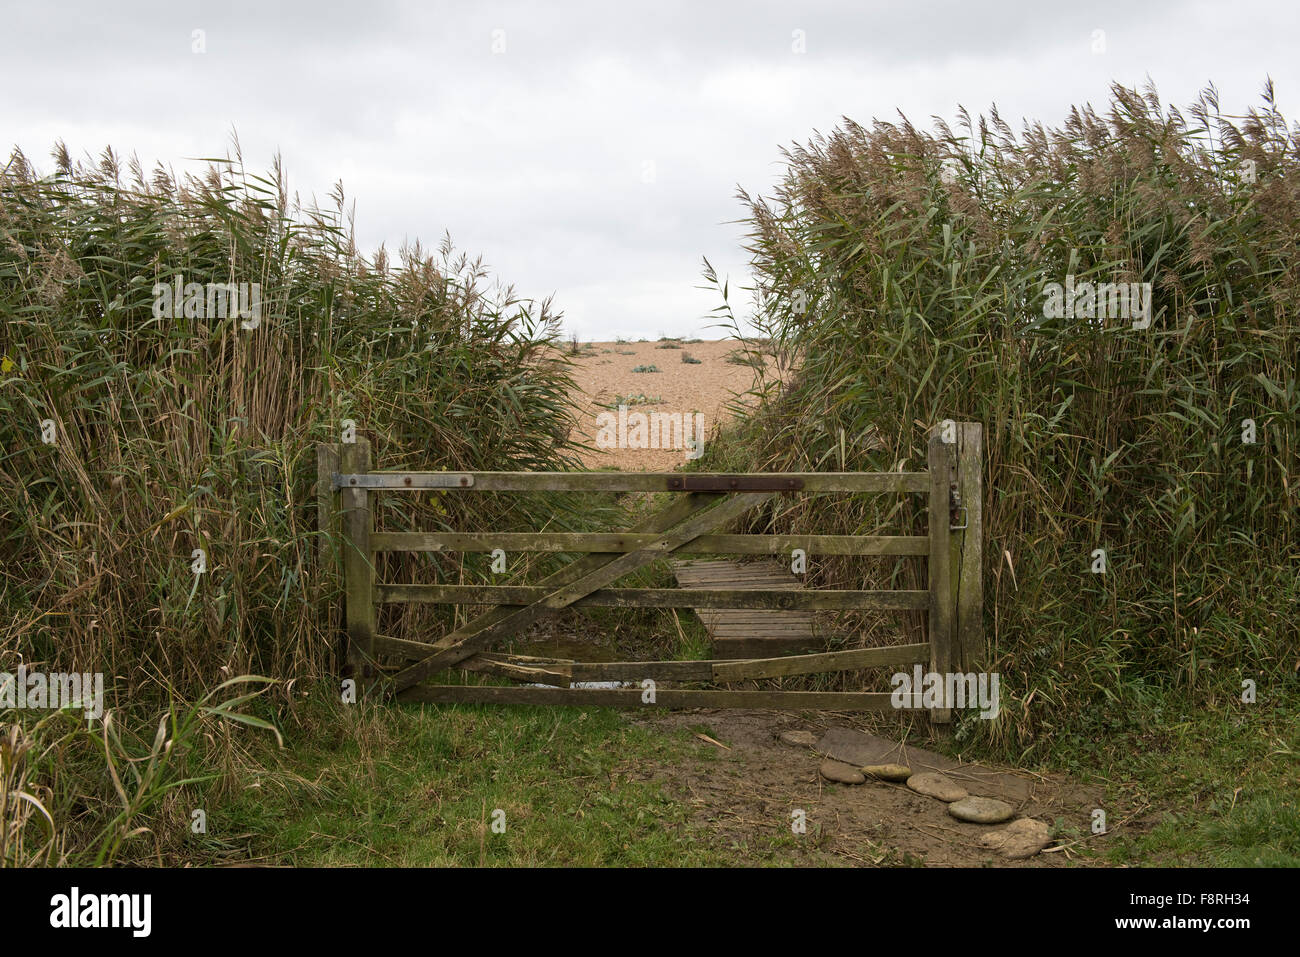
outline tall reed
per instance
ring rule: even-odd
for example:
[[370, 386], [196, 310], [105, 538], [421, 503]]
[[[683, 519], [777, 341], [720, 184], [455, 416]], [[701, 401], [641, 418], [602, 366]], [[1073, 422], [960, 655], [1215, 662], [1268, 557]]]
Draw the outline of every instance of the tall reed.
[[[905, 122], [844, 125], [786, 153], [787, 173], [771, 197], [745, 196], [756, 322], [778, 352], [797, 356], [800, 371], [789, 391], [767, 393], [758, 412], [712, 454], [755, 468], [852, 469], [924, 468], [927, 435], [943, 419], [981, 421], [986, 429], [986, 619], [991, 646], [987, 667], [1000, 671], [1017, 703], [991, 728], [996, 741], [1017, 753], [1034, 748], [1054, 729], [1129, 719], [1154, 687], [1204, 703], [1255, 678], [1275, 696], [1292, 687], [1300, 614], [1300, 345], [1294, 304], [1300, 296], [1300, 136], [1275, 107], [1272, 89], [1243, 117], [1224, 116], [1212, 86], [1186, 111], [1163, 109], [1155, 91], [1115, 87], [1107, 111], [1076, 107], [1060, 129], [1031, 122], [1018, 135], [995, 113], [926, 133]], [[1076, 282], [1151, 283], [1150, 328], [1120, 318], [1050, 318], [1045, 291], [1070, 277]], [[866, 501], [832, 511], [815, 503], [764, 519], [776, 527], [869, 532], [900, 521]], [[864, 572], [828, 559], [819, 574], [843, 583], [916, 572], [889, 565]], [[1098, 548], [1108, 553], [1106, 574], [1091, 573]], [[724, 300], [717, 314], [734, 324], [734, 306]]]
[[[482, 262], [455, 252], [448, 238], [431, 252], [419, 244], [366, 256], [357, 249], [341, 186], [324, 209], [294, 200], [279, 162], [264, 176], [247, 171], [238, 157], [185, 177], [123, 161], [110, 149], [96, 161], [74, 163], [59, 144], [52, 174], [41, 175], [16, 151], [0, 173], [0, 666], [104, 673], [108, 706], [140, 719], [200, 698], [232, 675], [256, 674], [283, 680], [272, 693], [287, 703], [292, 680], [328, 675], [337, 667], [339, 582], [319, 556], [315, 509], [315, 442], [337, 442], [345, 418], [375, 439], [377, 460], [386, 467], [540, 469], [570, 466], [570, 383], [551, 303], [527, 300], [492, 280]], [[401, 505], [381, 499], [381, 518], [399, 527], [485, 528], [571, 519], [534, 499], [427, 497]], [[209, 314], [207, 303], [166, 317], [154, 286], [175, 283], [258, 284], [258, 316]], [[460, 580], [465, 563], [447, 556], [425, 557], [424, 580]], [[397, 634], [429, 626], [418, 610], [392, 612], [383, 624]], [[204, 574], [192, 571], [197, 548], [207, 555]]]

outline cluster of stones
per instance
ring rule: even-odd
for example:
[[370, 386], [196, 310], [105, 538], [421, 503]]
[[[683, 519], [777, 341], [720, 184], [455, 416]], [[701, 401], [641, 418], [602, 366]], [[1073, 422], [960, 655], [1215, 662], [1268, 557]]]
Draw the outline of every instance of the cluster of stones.
[[[946, 775], [934, 772], [912, 773], [909, 767], [898, 764], [884, 764], [859, 767], [827, 758], [821, 765], [820, 774], [825, 780], [848, 785], [859, 785], [870, 779], [906, 784], [914, 792], [942, 801], [947, 804], [949, 814], [958, 820], [984, 825], [995, 825], [1009, 821], [1015, 814], [1013, 806], [1004, 801], [988, 797], [974, 796]], [[1008, 827], [983, 835], [980, 845], [1011, 859], [1023, 859], [1037, 854], [1050, 842], [1048, 825], [1030, 818], [1021, 818], [1012, 822]]]

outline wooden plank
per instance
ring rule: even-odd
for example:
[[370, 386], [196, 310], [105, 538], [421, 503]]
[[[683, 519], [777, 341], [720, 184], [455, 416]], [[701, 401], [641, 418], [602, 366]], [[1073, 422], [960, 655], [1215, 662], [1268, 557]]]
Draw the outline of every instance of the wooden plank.
[[[473, 472], [455, 474], [468, 476], [473, 485], [447, 491], [475, 492], [490, 491], [583, 491], [638, 492], [670, 491], [670, 482], [681, 480], [681, 473], [621, 472]], [[928, 490], [928, 479], [924, 472], [848, 473], [816, 472], [812, 473], [740, 473], [769, 480], [792, 479], [803, 483], [803, 492], [919, 493]], [[379, 477], [389, 476], [391, 491], [418, 490], [412, 486], [421, 481], [431, 481], [447, 473], [391, 472], [376, 471], [368, 474]], [[699, 481], [729, 481], [735, 475], [723, 473], [690, 473]], [[407, 478], [413, 479], [411, 487], [404, 484]]]
[[980, 423], [960, 423], [957, 472], [961, 500], [964, 507], [967, 527], [963, 532], [958, 581], [956, 652], [961, 672], [970, 672], [983, 665], [985, 655], [983, 609], [983, 428]]
[[474, 630], [460, 629], [438, 642], [440, 652], [396, 674], [393, 680], [397, 689], [405, 688], [489, 646], [492, 642], [552, 615], [612, 581], [655, 561], [706, 531], [733, 520], [771, 496], [770, 492], [739, 493], [710, 508], [705, 508], [685, 519], [668, 531], [651, 547], [619, 556], [575, 581], [561, 586], [542, 598], [514, 612], [500, 621]]
[[727, 574], [719, 572], [696, 575], [688, 572], [679, 578], [679, 581], [685, 581], [700, 587], [769, 587], [779, 586], [791, 589], [802, 589], [802, 583], [792, 578], [789, 572], [782, 572], [778, 574], [767, 573]]
[[714, 651], [719, 659], [734, 660], [746, 660], [765, 659], [780, 655], [801, 655], [821, 652], [825, 650], [826, 642], [811, 635], [796, 637], [771, 636], [740, 638], [715, 638], [713, 644]]
[[[376, 611], [374, 601], [374, 555], [370, 543], [373, 524], [369, 494], [366, 490], [349, 488], [341, 493], [346, 624], [348, 636], [348, 661], [357, 676], [368, 677], [373, 674], [374, 651], [371, 644], [375, 633]], [[358, 437], [354, 443], [343, 443], [340, 448], [340, 468], [363, 472], [369, 469], [371, 453], [369, 439]]]
[[790, 710], [866, 711], [893, 711], [890, 692], [806, 692], [655, 689], [654, 702], [645, 702], [646, 692], [641, 689], [578, 689], [483, 686], [439, 686], [415, 685], [397, 694], [398, 701], [417, 703], [462, 704], [515, 704], [618, 707], [623, 708], [736, 708]]
[[[459, 663], [456, 667], [468, 671], [519, 681], [547, 683], [567, 687], [571, 678], [568, 665], [549, 662], [525, 662], [520, 660], [500, 659], [476, 656]], [[373, 643], [376, 654], [399, 655], [411, 660], [419, 660], [430, 654], [433, 649], [430, 644], [387, 636], [376, 636]]]
[[618, 680], [638, 682], [646, 679], [703, 682], [712, 681], [715, 661], [690, 661], [625, 662], [591, 662], [575, 663], [572, 667], [572, 676], [574, 681], [589, 681]]
[[[950, 520], [951, 487], [955, 477], [955, 443], [945, 443], [939, 426], [931, 436], [928, 448], [928, 470], [930, 478], [930, 490], [927, 516], [930, 544], [929, 571], [929, 633], [931, 649], [930, 671], [942, 676], [952, 672], [953, 616], [953, 598], [950, 544]], [[935, 709], [931, 714], [932, 723], [947, 723], [952, 719], [949, 709]]]
[[[822, 651], [826, 646], [814, 636], [812, 616], [800, 611], [845, 599], [832, 597], [832, 592], [804, 592], [801, 583], [783, 565], [773, 561], [746, 564], [706, 560], [674, 562], [674, 574], [685, 591], [681, 592], [711, 635], [715, 656], [767, 658], [777, 655]], [[715, 596], [731, 596], [724, 606], [713, 600]], [[765, 612], [761, 620], [746, 608]], [[755, 599], [761, 599], [761, 607], [754, 604]]]
[[800, 479], [792, 477], [783, 477], [778, 474], [754, 473], [711, 475], [691, 473], [668, 478], [668, 491], [798, 491], [803, 489], [804, 483]]
[[768, 660], [732, 661], [714, 662], [713, 680], [726, 681], [844, 671], [870, 667], [923, 663], [929, 660], [929, 644], [924, 643], [907, 645], [848, 650], [786, 657]]
[[[437, 532], [375, 532], [371, 539], [376, 551], [438, 552], [443, 551], [489, 552], [496, 548], [511, 552], [623, 553], [646, 547], [653, 539], [654, 535], [633, 533], [598, 533], [498, 532], [476, 533]], [[889, 555], [928, 556], [929, 544], [926, 536], [772, 535], [715, 534], [702, 536], [678, 550], [679, 554], [715, 554], [764, 555], [787, 554], [798, 547], [810, 555], [851, 555], [866, 556]]]
[[[850, 609], [922, 610], [928, 607], [928, 592], [923, 590], [853, 590], [827, 591], [745, 588], [711, 589], [635, 588], [603, 588], [579, 597], [550, 598], [556, 591], [545, 586], [434, 585], [380, 584], [375, 587], [375, 601], [381, 604], [429, 603], [454, 604], [487, 604], [509, 606], [529, 606], [540, 601], [563, 601], [547, 607], [633, 607], [642, 608], [689, 607], [699, 609], [845, 610]], [[650, 562], [662, 554], [657, 550]]]

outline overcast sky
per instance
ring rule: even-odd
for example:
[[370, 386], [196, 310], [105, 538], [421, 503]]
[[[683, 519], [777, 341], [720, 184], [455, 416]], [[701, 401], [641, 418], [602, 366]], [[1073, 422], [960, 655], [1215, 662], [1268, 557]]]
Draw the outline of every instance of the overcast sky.
[[434, 246], [444, 232], [528, 296], [554, 295], [569, 328], [585, 339], [690, 334], [717, 337], [707, 313], [719, 300], [699, 287], [702, 256], [739, 284], [747, 282], [735, 190], [764, 191], [780, 176], [780, 147], [832, 128], [843, 115], [863, 123], [901, 111], [928, 128], [930, 115], [952, 118], [959, 103], [978, 113], [994, 104], [1017, 130], [1022, 117], [1058, 124], [1072, 103], [1105, 104], [1110, 81], [1139, 86], [1150, 75], [1166, 102], [1186, 105], [1209, 80], [1218, 86], [1225, 113], [1253, 104], [1270, 74], [1285, 114], [1300, 117], [1300, 5], [1293, 0], [1036, 2], [764, 2], [444, 3], [332, 2], [4, 3], [0, 3], [0, 137], [48, 171], [50, 146], [62, 138], [76, 156], [113, 148], [183, 170], [189, 158], [226, 154], [236, 129], [249, 167], [263, 172], [279, 150], [295, 191], [324, 200], [337, 179], [356, 202], [358, 241], [365, 250], [418, 238]]

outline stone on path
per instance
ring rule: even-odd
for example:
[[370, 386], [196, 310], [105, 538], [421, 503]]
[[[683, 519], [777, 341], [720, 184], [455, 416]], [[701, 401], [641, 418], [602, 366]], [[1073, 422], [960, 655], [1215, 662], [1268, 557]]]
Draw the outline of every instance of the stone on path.
[[980, 845], [996, 851], [1008, 859], [1022, 859], [1034, 856], [1050, 843], [1049, 830], [1048, 825], [1032, 818], [1022, 818], [1014, 821], [1005, 828], [982, 835], [980, 839]]
[[812, 732], [804, 730], [792, 730], [783, 732], [779, 735], [779, 739], [782, 743], [793, 746], [806, 747], [810, 748], [815, 747], [819, 739], [817, 735]]
[[915, 792], [946, 802], [958, 801], [968, 797], [968, 792], [945, 775], [935, 772], [923, 772], [909, 777], [906, 782], [908, 787]]
[[862, 772], [855, 767], [841, 762], [827, 759], [822, 762], [819, 770], [822, 777], [830, 781], [850, 785], [861, 784], [865, 782], [865, 777]]
[[997, 799], [981, 797], [966, 797], [949, 805], [948, 810], [950, 814], [960, 820], [980, 824], [997, 824], [1010, 819], [1014, 813], [1013, 806]]
[[882, 780], [896, 782], [906, 781], [912, 774], [910, 768], [899, 764], [864, 765], [861, 770], [865, 775]]

